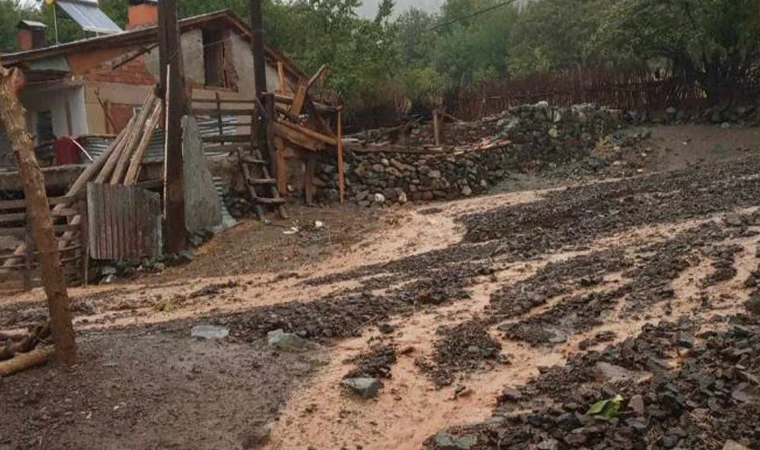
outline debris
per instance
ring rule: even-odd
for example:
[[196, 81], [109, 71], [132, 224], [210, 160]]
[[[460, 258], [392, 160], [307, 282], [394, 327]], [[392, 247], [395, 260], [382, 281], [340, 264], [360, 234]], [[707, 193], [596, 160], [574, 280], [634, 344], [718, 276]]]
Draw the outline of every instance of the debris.
[[437, 434], [434, 438], [434, 444], [433, 449], [438, 450], [468, 450], [474, 448], [478, 442], [476, 437], [470, 435], [461, 437], [455, 436], [447, 432], [443, 431]]
[[226, 338], [229, 336], [229, 329], [225, 327], [216, 326], [210, 325], [197, 325], [192, 328], [191, 333], [191, 337], [195, 338], [211, 340], [218, 340]]
[[722, 450], [750, 450], [750, 448], [737, 442], [732, 440], [731, 440], [726, 441], [726, 442], [722, 448]]
[[368, 399], [376, 396], [381, 386], [380, 380], [376, 378], [349, 378], [342, 380], [341, 384], [349, 390], [363, 398]]

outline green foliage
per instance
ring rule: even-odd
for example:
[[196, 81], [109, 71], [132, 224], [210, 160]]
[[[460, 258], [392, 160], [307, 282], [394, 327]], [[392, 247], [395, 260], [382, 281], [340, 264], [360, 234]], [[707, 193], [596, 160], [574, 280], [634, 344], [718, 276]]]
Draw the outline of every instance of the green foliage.
[[600, 401], [593, 404], [587, 412], [588, 415], [599, 416], [609, 419], [617, 417], [623, 401], [624, 400], [622, 396], [618, 394], [614, 398]]

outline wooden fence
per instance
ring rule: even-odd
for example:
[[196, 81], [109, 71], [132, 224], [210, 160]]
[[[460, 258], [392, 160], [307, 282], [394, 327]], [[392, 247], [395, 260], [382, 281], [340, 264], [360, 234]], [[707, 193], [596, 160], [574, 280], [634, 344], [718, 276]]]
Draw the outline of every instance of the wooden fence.
[[[39, 253], [36, 248], [26, 210], [26, 200], [0, 200], [0, 291], [13, 291], [28, 290], [41, 285], [39, 258]], [[87, 239], [86, 220], [73, 221], [75, 216], [86, 217], [86, 208], [83, 199], [68, 197], [48, 198], [54, 225], [55, 236], [59, 241], [59, 248], [65, 275], [69, 284], [85, 283], [87, 270]]]
[[[707, 107], [707, 99], [704, 90], [695, 82], [671, 76], [666, 73], [649, 70], [645, 67], [629, 67], [624, 69], [579, 67], [573, 70], [537, 74], [524, 78], [495, 80], [474, 88], [462, 90], [449, 95], [445, 102], [447, 112], [463, 120], [472, 121], [498, 113], [512, 106], [547, 101], [553, 105], [565, 106], [582, 103], [594, 103], [624, 110], [637, 109], [651, 111], [661, 111], [672, 105], [681, 109], [694, 109]], [[737, 98], [757, 99], [757, 92], [747, 92]]]

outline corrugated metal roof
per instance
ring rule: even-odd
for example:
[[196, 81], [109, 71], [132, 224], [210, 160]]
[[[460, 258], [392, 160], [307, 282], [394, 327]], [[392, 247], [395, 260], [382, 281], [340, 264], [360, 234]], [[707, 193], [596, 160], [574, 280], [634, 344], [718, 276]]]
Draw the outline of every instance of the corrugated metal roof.
[[99, 9], [97, 2], [82, 0], [57, 0], [55, 4], [70, 18], [79, 24], [83, 30], [100, 34], [114, 34], [124, 31], [110, 19], [104, 12]]

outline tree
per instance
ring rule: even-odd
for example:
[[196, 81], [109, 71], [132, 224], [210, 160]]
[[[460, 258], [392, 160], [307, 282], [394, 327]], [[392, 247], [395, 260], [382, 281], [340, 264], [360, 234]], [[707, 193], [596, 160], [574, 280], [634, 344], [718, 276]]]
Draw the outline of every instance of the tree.
[[712, 103], [731, 102], [736, 94], [744, 87], [756, 84], [756, 69], [760, 60], [760, 4], [755, 0], [684, 0], [663, 2], [656, 0], [621, 0], [609, 10], [593, 40], [593, 50], [608, 59], [633, 58], [640, 60], [664, 60], [676, 75], [699, 82]]
[[592, 60], [588, 47], [592, 38], [599, 28], [602, 12], [613, 3], [609, 0], [542, 0], [528, 4], [521, 12], [510, 38], [509, 52], [510, 58], [509, 74], [520, 76], [536, 72], [567, 69], [580, 64], [590, 64]]

